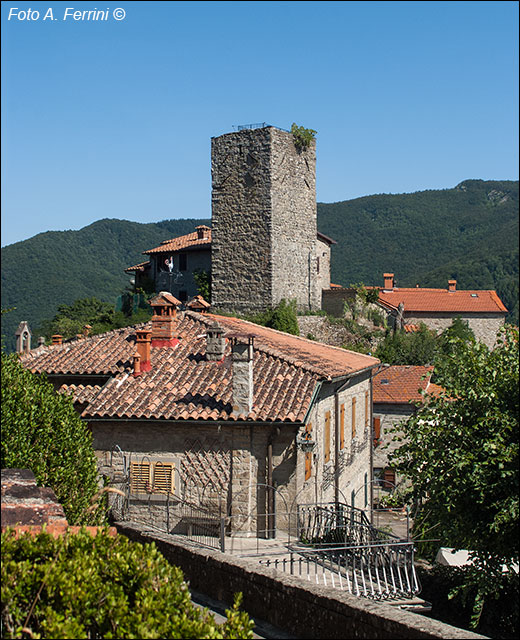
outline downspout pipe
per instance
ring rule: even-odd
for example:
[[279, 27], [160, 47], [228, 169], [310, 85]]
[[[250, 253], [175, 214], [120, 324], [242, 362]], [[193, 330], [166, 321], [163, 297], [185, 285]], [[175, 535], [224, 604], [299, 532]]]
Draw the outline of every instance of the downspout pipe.
[[339, 486], [340, 480], [340, 463], [339, 465], [340, 449], [340, 393], [347, 389], [350, 385], [352, 383], [353, 377], [351, 377], [341, 386], [334, 392], [334, 404], [335, 426], [335, 454], [334, 477], [334, 500], [336, 505], [339, 505], [340, 501], [340, 490]]
[[277, 427], [271, 431], [268, 439], [267, 450], [267, 520], [267, 526], [268, 538], [275, 538], [275, 506], [273, 480], [273, 443], [276, 437], [280, 432], [280, 428]]

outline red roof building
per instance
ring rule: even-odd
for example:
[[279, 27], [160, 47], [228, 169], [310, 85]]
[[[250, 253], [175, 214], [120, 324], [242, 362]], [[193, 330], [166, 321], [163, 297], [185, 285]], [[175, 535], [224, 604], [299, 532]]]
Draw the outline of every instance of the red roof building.
[[[370, 470], [371, 376], [379, 361], [372, 357], [297, 337], [235, 318], [179, 310], [180, 302], [164, 291], [151, 301], [155, 313], [149, 323], [35, 349], [22, 357], [22, 363], [36, 373], [45, 373], [60, 391], [70, 395], [92, 431], [101, 471], [111, 479], [125, 477], [130, 507], [138, 515], [145, 499], [157, 507], [157, 521], [166, 522], [161, 472], [169, 474], [167, 493], [176, 498], [231, 509], [233, 514], [245, 509], [266, 512], [265, 492], [277, 491], [289, 506], [298, 502], [324, 501], [357, 494]], [[260, 500], [256, 485], [265, 485]]]

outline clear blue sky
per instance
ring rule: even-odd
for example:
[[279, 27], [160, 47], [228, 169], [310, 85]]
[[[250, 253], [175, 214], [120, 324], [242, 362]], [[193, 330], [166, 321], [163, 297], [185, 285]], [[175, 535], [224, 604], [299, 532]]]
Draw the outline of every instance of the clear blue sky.
[[[48, 230], [77, 229], [105, 217], [150, 222], [173, 218], [210, 218], [210, 138], [233, 130], [233, 125], [263, 122], [290, 129], [292, 122], [318, 130], [317, 197], [320, 202], [339, 201], [377, 193], [397, 193], [452, 187], [464, 179], [518, 179], [518, 2], [484, 2], [2, 2], [2, 246]], [[63, 20], [66, 8], [110, 10], [108, 21]], [[39, 20], [18, 20], [29, 7], [40, 12]], [[127, 16], [118, 22], [111, 12], [122, 7]], [[42, 20], [50, 7], [55, 20]]]

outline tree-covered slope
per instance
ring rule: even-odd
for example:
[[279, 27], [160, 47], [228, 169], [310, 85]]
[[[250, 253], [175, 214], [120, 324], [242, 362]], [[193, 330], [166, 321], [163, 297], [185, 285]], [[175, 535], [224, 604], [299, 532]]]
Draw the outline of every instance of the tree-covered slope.
[[[21, 320], [27, 320], [34, 331], [43, 320], [52, 318], [60, 304], [70, 304], [80, 298], [95, 297], [107, 302], [113, 302], [129, 282], [129, 276], [123, 272], [125, 268], [146, 259], [142, 251], [152, 248], [164, 240], [191, 232], [199, 224], [208, 224], [209, 220], [173, 220], [147, 224], [111, 219], [103, 219], [77, 231], [47, 232], [8, 246], [2, 249], [2, 281], [1, 300], [2, 308], [17, 307], [13, 311], [2, 316], [2, 332], [6, 349], [14, 348], [14, 333]], [[34, 336], [33, 345], [37, 342]]]
[[[382, 272], [393, 272], [399, 286], [446, 286], [448, 278], [457, 278], [459, 288], [495, 288], [512, 314], [510, 318], [518, 322], [518, 182], [469, 180], [452, 189], [395, 195], [376, 195], [330, 204], [318, 203], [318, 229], [338, 242], [332, 249], [331, 281], [346, 286], [355, 283], [382, 284]], [[208, 220], [173, 220], [147, 224], [105, 219], [77, 231], [47, 232], [2, 249], [2, 308], [16, 307], [16, 311], [3, 315], [2, 330], [8, 350], [14, 348], [14, 333], [21, 319], [29, 321], [31, 328], [36, 329], [43, 320], [53, 318], [60, 304], [70, 304], [80, 298], [94, 297], [112, 303], [130, 281], [123, 268], [144, 260], [142, 251], [156, 246], [163, 240], [190, 232], [199, 224], [209, 224]]]
[[468, 180], [451, 189], [394, 195], [376, 195], [330, 204], [318, 204], [318, 221], [320, 230], [337, 241], [337, 246], [333, 247], [331, 273], [333, 282], [347, 286], [358, 282], [381, 285], [383, 272], [394, 272], [397, 286], [424, 286], [445, 287], [449, 278], [457, 278], [458, 288], [483, 288], [496, 289], [510, 311], [517, 313], [514, 317], [518, 322], [518, 181], [494, 181]]

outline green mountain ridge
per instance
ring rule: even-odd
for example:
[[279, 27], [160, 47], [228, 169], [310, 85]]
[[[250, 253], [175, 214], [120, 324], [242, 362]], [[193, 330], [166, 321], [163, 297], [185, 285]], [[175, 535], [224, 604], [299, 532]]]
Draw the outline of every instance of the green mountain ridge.
[[[446, 286], [448, 278], [456, 278], [461, 289], [496, 289], [510, 311], [509, 319], [518, 322], [518, 181], [496, 181], [468, 180], [451, 189], [422, 191], [408, 194], [379, 194], [331, 204], [318, 203], [318, 229], [338, 243], [332, 248], [331, 281], [345, 286], [361, 282], [372, 285], [382, 284], [382, 272], [394, 272], [397, 286]], [[207, 219], [168, 220], [145, 224], [116, 219], [102, 219], [76, 231], [49, 231], [2, 248], [2, 308], [17, 308], [2, 317], [2, 332], [6, 349], [14, 349], [14, 333], [21, 320], [27, 320], [34, 332], [43, 320], [52, 318], [60, 304], [70, 304], [79, 298], [92, 297], [112, 303], [130, 281], [123, 269], [146, 259], [141, 253], [170, 238], [190, 232], [199, 224], [211, 224]]]

